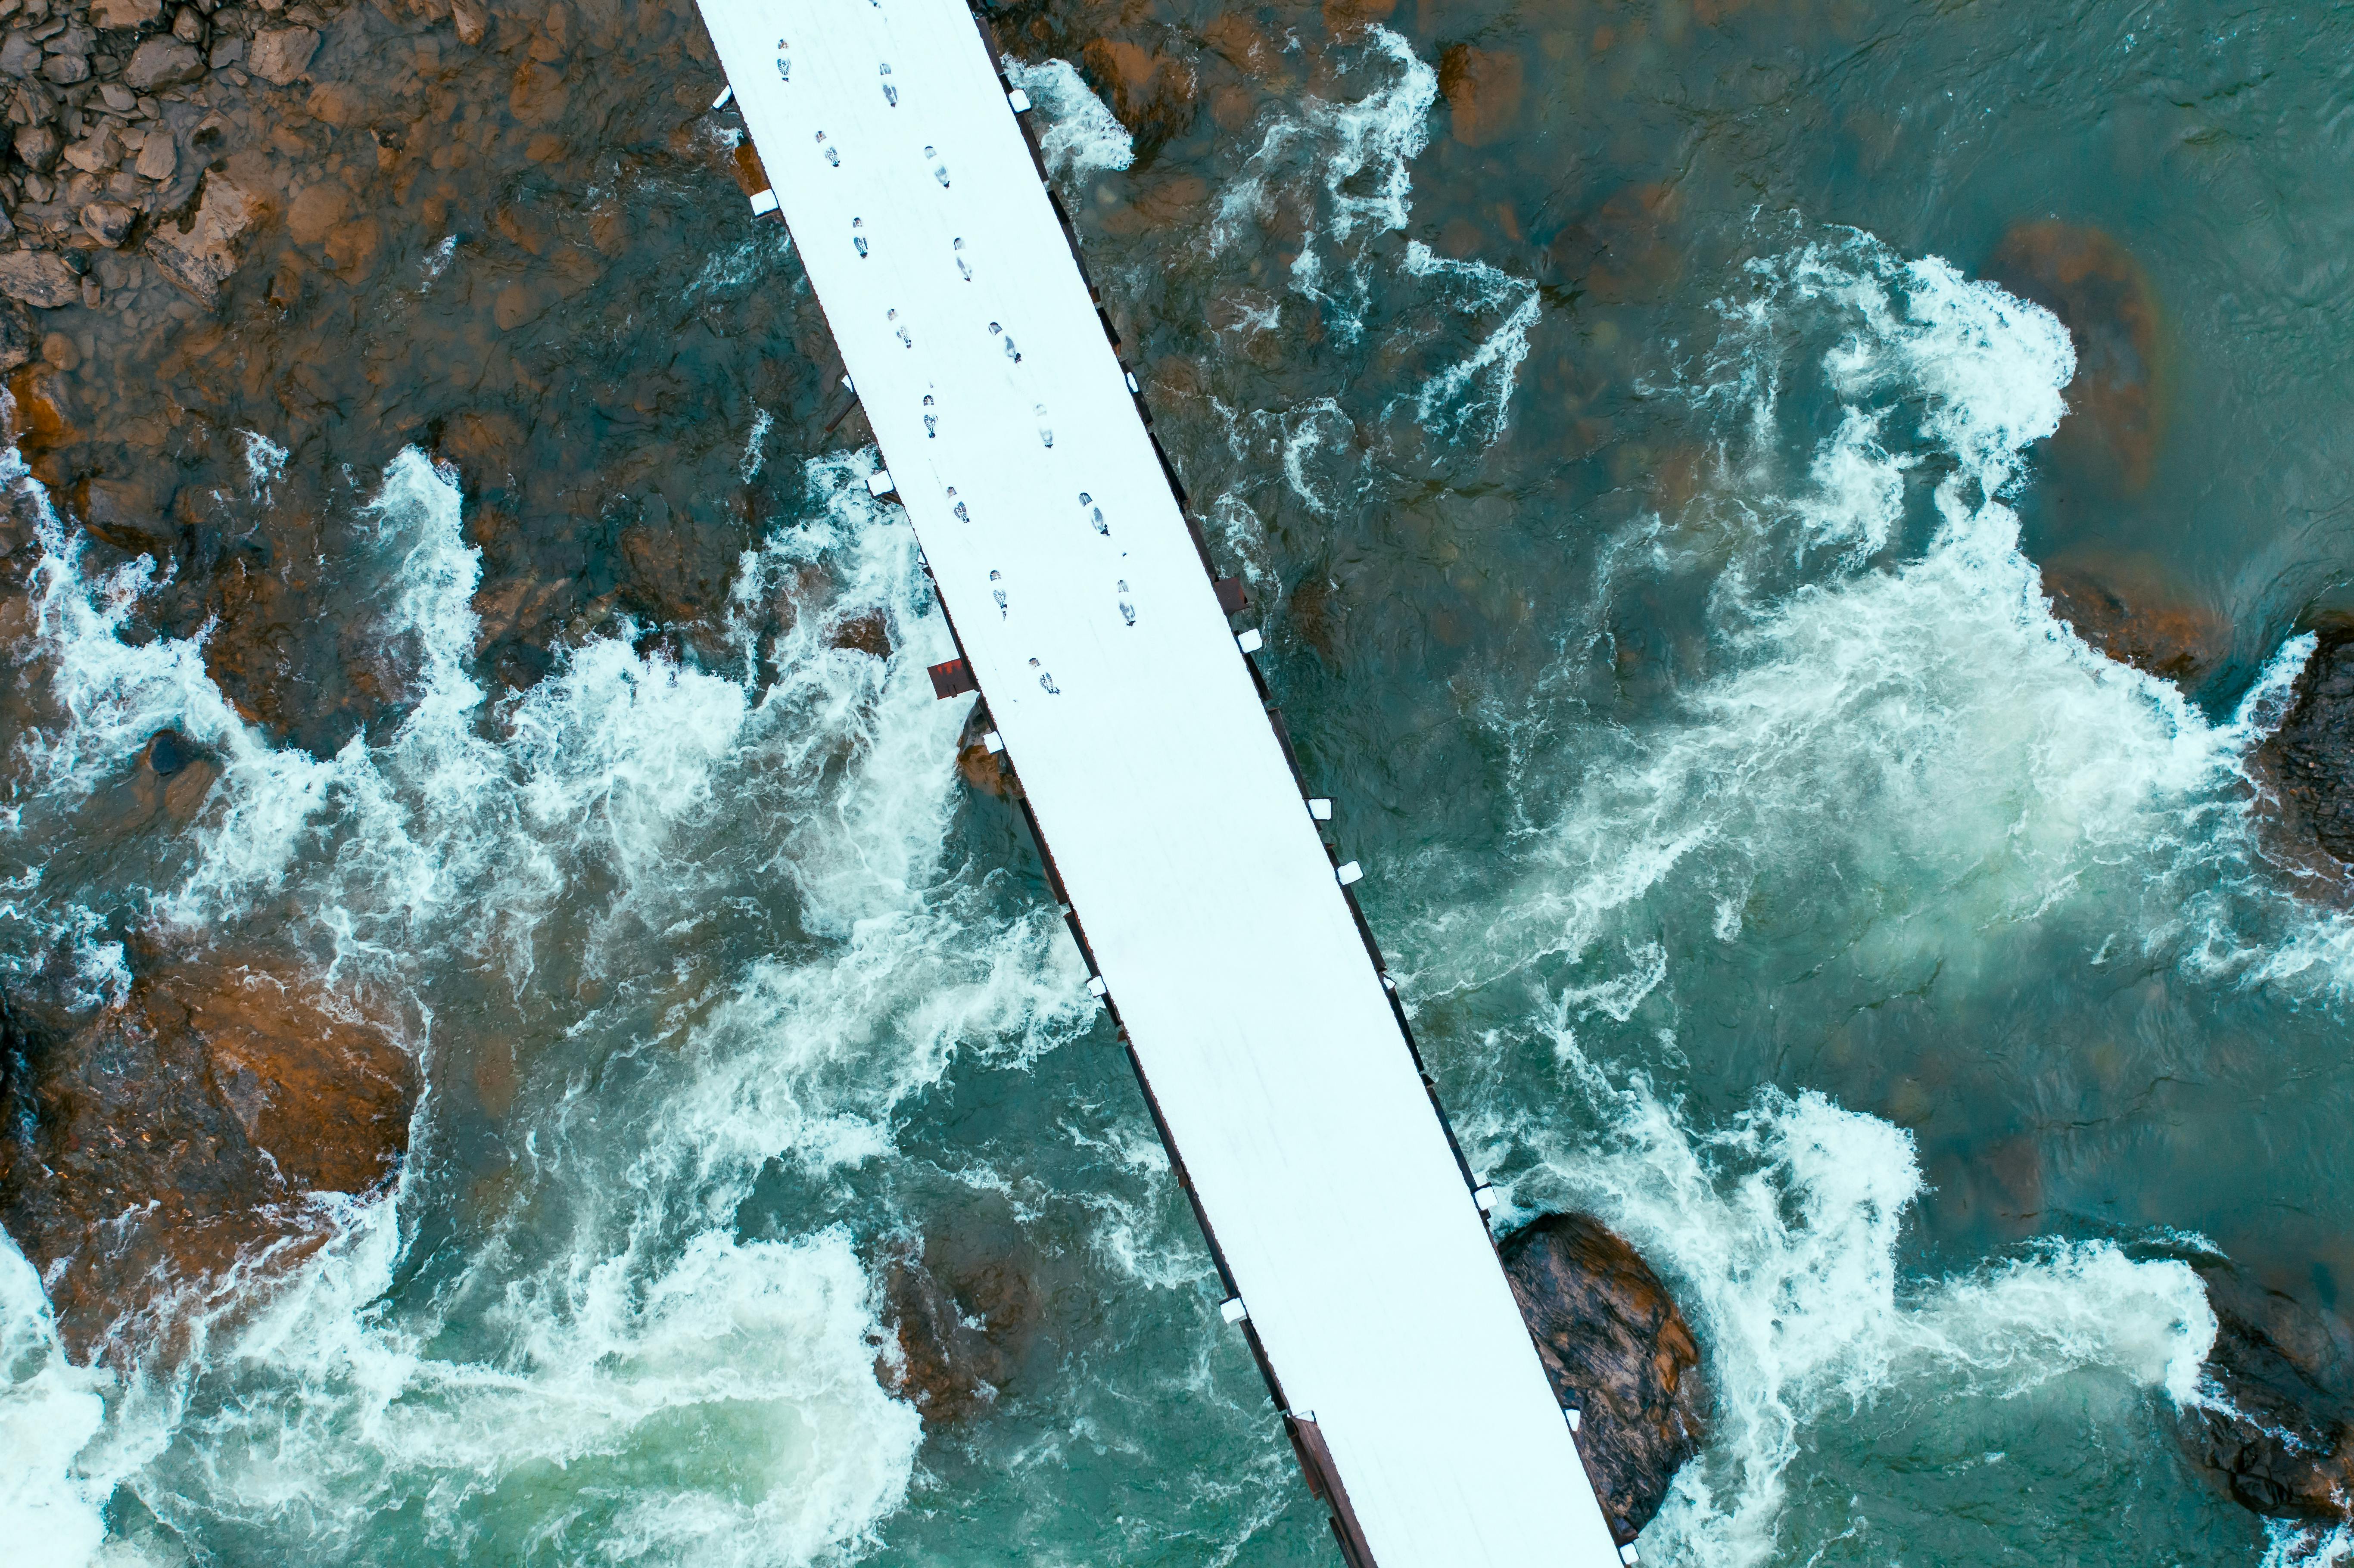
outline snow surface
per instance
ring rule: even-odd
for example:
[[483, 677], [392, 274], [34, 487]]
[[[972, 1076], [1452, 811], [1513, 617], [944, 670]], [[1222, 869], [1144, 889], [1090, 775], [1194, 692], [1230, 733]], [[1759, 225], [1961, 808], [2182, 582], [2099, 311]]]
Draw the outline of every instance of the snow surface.
[[985, 47], [962, 0], [701, 0], [704, 16], [940, 592], [1289, 1411], [1314, 1419], [1381, 1567], [1617, 1563], [1617, 1554], [1490, 1241], [1142, 423]]

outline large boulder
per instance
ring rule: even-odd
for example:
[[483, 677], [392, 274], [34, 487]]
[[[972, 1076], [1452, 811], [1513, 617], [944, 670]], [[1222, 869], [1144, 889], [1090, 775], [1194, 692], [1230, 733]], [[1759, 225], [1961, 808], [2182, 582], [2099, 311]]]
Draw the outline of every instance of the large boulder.
[[207, 307], [216, 302], [221, 288], [241, 260], [245, 239], [263, 211], [263, 202], [223, 177], [207, 175], [201, 200], [194, 212], [179, 221], [159, 223], [147, 241], [148, 253], [168, 277]]
[[957, 1230], [923, 1238], [897, 1237], [885, 1244], [879, 1263], [882, 1305], [893, 1335], [875, 1368], [885, 1386], [917, 1407], [929, 1426], [954, 1425], [981, 1416], [1005, 1393], [1018, 1389], [1055, 1360], [1055, 1340], [1046, 1331], [1054, 1293], [1070, 1283], [1071, 1265], [1041, 1250], [1026, 1236], [1015, 1216], [983, 1210], [968, 1213]]
[[2204, 1398], [2179, 1412], [2178, 1432], [2190, 1458], [2242, 1505], [2262, 1515], [2306, 1520], [2340, 1522], [2354, 1519], [2354, 1364], [2349, 1364], [2345, 1326], [2249, 1278], [2227, 1263], [2195, 1261], [2218, 1322], [2218, 1337], [2206, 1362]]
[[289, 85], [306, 71], [320, 44], [320, 35], [310, 27], [297, 26], [265, 30], [256, 35], [249, 47], [246, 63], [249, 69], [266, 81], [281, 86]]
[[2342, 885], [2346, 867], [2354, 867], [2354, 624], [2321, 628], [2316, 650], [2296, 683], [2287, 716], [2256, 753], [2255, 770], [2276, 810], [2278, 832], [2293, 856], [2316, 847], [2330, 858], [2317, 865]]
[[1628, 1243], [1588, 1216], [1560, 1213], [1543, 1216], [1505, 1238], [1499, 1247], [1508, 1280], [1534, 1338], [1549, 1380], [1564, 1408], [1580, 1412], [1579, 1447], [1618, 1543], [1630, 1542], [1659, 1509], [1681, 1465], [1699, 1452], [1706, 1439], [1712, 1404], [1696, 1338], [1659, 1277]]
[[[58, 1008], [8, 1019], [5, 1083], [0, 1083], [0, 1221], [48, 1283], [62, 1338], [77, 1355], [143, 1337], [156, 1309], [186, 1292], [212, 1289], [237, 1262], [282, 1243], [281, 1260], [323, 1234], [322, 1215], [302, 1201], [313, 1192], [365, 1193], [389, 1179], [405, 1150], [419, 1080], [413, 1063], [393, 1036], [302, 976], [258, 955], [247, 960], [149, 956], [122, 1001], [83, 1014]], [[167, 731], [138, 758], [134, 787], [152, 778], [167, 810], [181, 782], [205, 783], [207, 762], [184, 740]]]

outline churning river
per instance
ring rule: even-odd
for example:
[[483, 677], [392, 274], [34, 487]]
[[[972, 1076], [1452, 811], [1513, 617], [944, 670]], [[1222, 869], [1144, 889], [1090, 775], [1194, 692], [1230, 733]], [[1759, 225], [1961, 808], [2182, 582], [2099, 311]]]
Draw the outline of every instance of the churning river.
[[[1572, 1205], [1605, 1217], [1661, 1269], [1705, 1341], [1717, 1426], [1640, 1545], [1649, 1563], [1967, 1565], [2330, 1562], [2342, 1542], [2257, 1520], [2193, 1473], [2172, 1436], [2216, 1327], [2187, 1256], [2215, 1253], [2324, 1312], [2354, 1283], [2354, 1078], [2344, 1018], [2354, 927], [2262, 854], [2245, 766], [2353, 571], [2354, 11], [2264, 0], [1402, 0], [1394, 5], [1037, 1], [999, 12], [1064, 196], [1215, 554], [1249, 581], [1278, 690], [1469, 1154], [1521, 1215]], [[294, 967], [394, 1029], [425, 1085], [398, 1181], [372, 1201], [322, 1201], [325, 1241], [254, 1293], [188, 1307], [156, 1349], [84, 1367], [62, 1351], [34, 1266], [0, 1244], [0, 1554], [19, 1564], [1320, 1564], [1335, 1561], [1109, 1029], [1091, 1006], [1015, 808], [960, 779], [964, 701], [935, 703], [923, 667], [950, 652], [903, 518], [868, 499], [859, 420], [826, 438], [823, 326], [785, 232], [748, 221], [691, 6], [608, 18], [605, 69], [575, 21], [551, 163], [503, 62], [425, 52], [426, 24], [351, 13], [472, 162], [383, 202], [383, 253], [359, 282], [242, 279], [224, 319], [255, 365], [308, 365], [307, 397], [208, 371], [209, 443], [158, 454], [209, 484], [220, 529], [314, 541], [307, 600], [389, 696], [349, 719], [272, 716], [217, 684], [195, 627], [153, 620], [170, 574], [101, 545], [16, 456], [5, 474], [40, 565], [8, 620], [0, 955], [96, 1010], [122, 996], [143, 948]], [[2105, 448], [2059, 318], [1988, 280], [2052, 220], [2098, 234], [2137, 291], [2145, 404]], [[931, 1426], [888, 1385], [885, 1273], [911, 1255], [992, 1308], [990, 1375], [974, 1409]], [[2038, 568], [2059, 561], [2133, 581], [2219, 630], [2186, 687], [2110, 661], [2052, 615]], [[122, 780], [163, 729], [220, 769], [200, 812], [130, 820]], [[1121, 124], [1084, 50], [1108, 28], [1192, 73]], [[652, 531], [705, 540], [670, 610], [620, 589]], [[1448, 98], [1441, 66], [1457, 45], [1505, 61]]]

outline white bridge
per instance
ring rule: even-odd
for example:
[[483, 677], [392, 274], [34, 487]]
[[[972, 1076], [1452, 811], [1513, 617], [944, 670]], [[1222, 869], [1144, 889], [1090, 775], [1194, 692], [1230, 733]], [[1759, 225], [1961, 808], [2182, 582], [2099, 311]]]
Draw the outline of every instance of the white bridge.
[[1247, 1338], [1346, 1558], [1359, 1568], [1616, 1567], [1620, 1556], [1495, 1255], [1478, 1190], [1432, 1095], [1382, 963], [1317, 824], [1330, 806], [1308, 799], [1229, 609], [1101, 315], [1005, 82], [965, 0], [700, 0], [733, 91], [774, 189], [753, 204], [787, 220], [888, 468], [875, 482], [910, 515], [963, 657], [934, 673], [946, 695], [977, 685], [1027, 797], [1042, 851], [1225, 1279], [1227, 1316]]

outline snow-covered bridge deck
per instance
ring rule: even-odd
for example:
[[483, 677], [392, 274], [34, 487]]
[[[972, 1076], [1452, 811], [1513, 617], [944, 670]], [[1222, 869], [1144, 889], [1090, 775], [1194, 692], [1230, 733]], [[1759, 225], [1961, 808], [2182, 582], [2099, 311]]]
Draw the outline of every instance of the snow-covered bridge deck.
[[1352, 1560], [1385, 1568], [1617, 1564], [1617, 1552], [1494, 1254], [1482, 1211], [1153, 441], [998, 71], [963, 0], [700, 0], [730, 83], [955, 629], [1161, 1125], [1302, 1458]]

